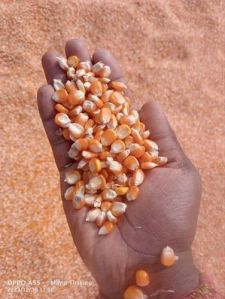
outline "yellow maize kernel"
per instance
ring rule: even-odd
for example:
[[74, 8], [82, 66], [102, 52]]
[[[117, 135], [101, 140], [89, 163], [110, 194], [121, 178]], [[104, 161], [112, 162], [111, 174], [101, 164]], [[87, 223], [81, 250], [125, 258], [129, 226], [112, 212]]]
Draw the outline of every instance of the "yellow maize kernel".
[[90, 89], [91, 93], [95, 95], [100, 96], [102, 95], [102, 83], [100, 81], [96, 80], [92, 82], [91, 85]]
[[129, 188], [125, 186], [117, 186], [113, 188], [119, 197], [120, 196], [125, 195], [128, 191]]
[[61, 103], [59, 102], [64, 102], [66, 101], [68, 97], [68, 93], [66, 89], [62, 88], [63, 89], [58, 89], [53, 95], [52, 99], [55, 101]]
[[98, 153], [102, 151], [102, 145], [99, 141], [94, 139], [90, 139], [89, 142], [89, 150], [90, 150], [95, 153]]
[[117, 137], [116, 131], [112, 129], [108, 129], [104, 131], [101, 137], [101, 141], [103, 146], [107, 146], [111, 145], [116, 139]]
[[88, 140], [85, 138], [80, 138], [76, 140], [74, 144], [75, 148], [79, 150], [80, 151], [86, 150], [88, 147]]
[[78, 65], [80, 61], [78, 57], [74, 55], [73, 56], [69, 56], [67, 60], [68, 65], [71, 67], [72, 67], [76, 68]]
[[152, 162], [142, 162], [141, 165], [141, 169], [148, 170], [148, 169], [152, 169], [158, 166], [156, 163]]
[[69, 128], [63, 128], [62, 132], [63, 136], [66, 140], [70, 140], [70, 133], [68, 129]]
[[76, 90], [74, 91], [70, 93], [69, 92], [68, 98], [68, 102], [73, 105], [75, 105], [75, 106], [80, 104], [84, 101], [85, 97], [84, 91], [83, 93], [81, 90]]
[[115, 90], [119, 91], [123, 91], [127, 89], [127, 87], [123, 82], [115, 81], [111, 81], [110, 83], [110, 87]]
[[57, 113], [55, 116], [54, 120], [57, 125], [63, 128], [65, 128], [69, 125], [71, 121], [68, 116], [67, 114], [63, 113]]
[[131, 155], [132, 156], [128, 156], [123, 162], [124, 166], [128, 168], [131, 171], [136, 171], [134, 170], [138, 169], [139, 165], [139, 163], [136, 157]]
[[89, 163], [89, 168], [92, 173], [97, 173], [101, 171], [101, 161], [99, 159], [95, 158], [94, 158], [90, 160]]
[[108, 221], [105, 221], [105, 222], [101, 227], [99, 230], [98, 234], [101, 235], [105, 235], [111, 233], [114, 227], [114, 224]]
[[106, 211], [110, 210], [111, 206], [112, 206], [112, 202], [108, 201], [103, 201], [101, 205], [101, 210], [105, 212], [108, 212]]
[[61, 104], [56, 104], [55, 107], [55, 109], [59, 112], [63, 113], [68, 114], [69, 110]]
[[135, 275], [136, 282], [137, 286], [141, 287], [145, 287], [149, 285], [150, 282], [149, 275], [145, 270], [138, 270]]
[[126, 195], [128, 201], [132, 201], [136, 199], [137, 199], [137, 198], [139, 194], [139, 188], [136, 186], [130, 186], [128, 191]]
[[175, 255], [174, 251], [171, 247], [167, 246], [162, 250], [161, 257], [161, 259], [160, 260], [162, 265], [167, 266], [165, 267], [169, 267], [171, 266], [179, 259], [178, 256]]
[[123, 295], [123, 298], [126, 299], [143, 299], [147, 298], [144, 294], [141, 289], [135, 286], [129, 286], [125, 291]]

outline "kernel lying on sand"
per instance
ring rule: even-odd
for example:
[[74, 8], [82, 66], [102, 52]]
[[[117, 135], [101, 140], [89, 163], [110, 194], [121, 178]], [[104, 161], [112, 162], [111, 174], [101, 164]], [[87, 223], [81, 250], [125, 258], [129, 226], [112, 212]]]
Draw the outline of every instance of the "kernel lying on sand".
[[[87, 222], [94, 222], [99, 229], [99, 235], [106, 235], [113, 231], [118, 220], [126, 211], [128, 202], [136, 200], [139, 195], [139, 187], [144, 181], [144, 170], [149, 170], [167, 163], [167, 158], [159, 156], [158, 146], [154, 141], [149, 139], [150, 133], [140, 120], [138, 111], [131, 109], [131, 101], [126, 95], [127, 86], [123, 83], [118, 81], [111, 81], [109, 77], [111, 73], [110, 67], [100, 62], [93, 65], [88, 61], [82, 61], [74, 55], [67, 58], [61, 57], [57, 58], [59, 66], [65, 73], [65, 82], [58, 79], [53, 80], [54, 93], [52, 98], [55, 102], [56, 115], [55, 122], [62, 130], [62, 137], [73, 142], [68, 153], [69, 157], [77, 162], [76, 170], [69, 170], [65, 175], [65, 180], [70, 186], [66, 191], [64, 196], [66, 200], [71, 200], [75, 210], [85, 206], [89, 208], [86, 219]], [[126, 293], [133, 292], [141, 293], [138, 289], [132, 289]], [[169, 264], [168, 260], [162, 255], [162, 262]]]

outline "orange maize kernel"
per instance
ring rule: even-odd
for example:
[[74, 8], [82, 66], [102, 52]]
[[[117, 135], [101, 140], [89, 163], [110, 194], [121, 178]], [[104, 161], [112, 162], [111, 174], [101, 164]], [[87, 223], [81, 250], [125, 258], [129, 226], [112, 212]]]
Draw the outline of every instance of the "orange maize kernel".
[[153, 162], [142, 162], [141, 164], [141, 168], [145, 170], [152, 169], [158, 166], [157, 165], [157, 164]]
[[129, 170], [134, 171], [137, 169], [138, 169], [139, 165], [139, 163], [136, 157], [132, 156], [128, 156], [123, 162], [124, 166], [128, 168]]
[[138, 270], [135, 275], [136, 281], [137, 286], [141, 287], [145, 287], [149, 285], [150, 282], [149, 275], [146, 271], [142, 270]]
[[103, 95], [102, 94], [102, 85], [100, 81], [96, 80], [92, 82], [91, 85], [90, 89], [92, 93], [93, 94], [99, 96]]
[[104, 131], [101, 137], [101, 141], [103, 145], [104, 146], [108, 146], [110, 145], [116, 140], [117, 136], [116, 131], [112, 129], [108, 129]]
[[170, 267], [171, 266], [179, 259], [178, 256], [175, 255], [174, 251], [171, 247], [167, 246], [162, 250], [161, 257], [161, 264], [167, 267]]
[[136, 186], [130, 186], [128, 191], [126, 195], [128, 201], [131, 201], [136, 200], [139, 194], [139, 192], [140, 192], [138, 187]]
[[103, 201], [101, 205], [101, 210], [105, 212], [107, 212], [109, 209], [110, 211], [110, 209], [112, 205], [113, 204], [109, 201]]
[[88, 147], [88, 140], [85, 138], [80, 138], [76, 140], [75, 143], [75, 147], [80, 151], [86, 150]]
[[99, 230], [98, 234], [101, 235], [105, 235], [111, 233], [114, 228], [114, 224], [108, 221], [105, 221], [104, 223]]
[[57, 113], [55, 116], [54, 120], [57, 125], [63, 128], [67, 127], [70, 123], [71, 122], [67, 114], [63, 113]]
[[143, 299], [147, 298], [144, 294], [141, 289], [135, 286], [129, 286], [125, 291], [123, 295], [123, 298], [126, 299]]
[[66, 140], [70, 140], [70, 133], [68, 129], [69, 128], [64, 128], [62, 132], [63, 136]]
[[111, 81], [110, 85], [112, 89], [114, 89], [119, 91], [123, 91], [127, 89], [127, 87], [123, 82], [115, 81]]
[[63, 102], [67, 100], [68, 94], [67, 90], [63, 88], [61, 89], [60, 89], [56, 91], [55, 92], [53, 95], [53, 100], [57, 102]]
[[68, 114], [69, 110], [61, 104], [56, 104], [55, 107], [55, 109], [59, 112], [63, 113]]

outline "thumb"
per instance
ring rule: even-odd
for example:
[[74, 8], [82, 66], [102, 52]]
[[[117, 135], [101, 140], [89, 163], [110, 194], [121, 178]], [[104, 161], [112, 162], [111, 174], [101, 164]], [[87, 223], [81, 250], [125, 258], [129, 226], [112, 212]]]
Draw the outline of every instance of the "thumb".
[[181, 166], [188, 160], [184, 153], [179, 143], [173, 130], [170, 125], [168, 120], [163, 111], [159, 103], [155, 101], [149, 101], [143, 105], [139, 112], [141, 120], [146, 126], [146, 127], [150, 132], [150, 139], [154, 141], [158, 144], [159, 148], [160, 155], [168, 157], [168, 163], [167, 165], [176, 167]]

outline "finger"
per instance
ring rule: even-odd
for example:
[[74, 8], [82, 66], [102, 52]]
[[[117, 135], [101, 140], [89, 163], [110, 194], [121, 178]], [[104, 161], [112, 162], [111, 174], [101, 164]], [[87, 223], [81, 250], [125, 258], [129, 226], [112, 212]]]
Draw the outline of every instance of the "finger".
[[72, 55], [77, 55], [75, 56], [79, 57], [80, 61], [91, 61], [91, 58], [87, 47], [85, 41], [84, 41], [80, 39], [74, 39], [67, 41], [65, 48], [66, 56], [68, 57]]
[[68, 164], [72, 162], [68, 155], [68, 153], [70, 146], [70, 142], [65, 140], [64, 138], [57, 133], [59, 130], [58, 126], [54, 122], [55, 109], [54, 108], [54, 103], [51, 98], [54, 91], [52, 85], [45, 85], [38, 90], [37, 97], [39, 111], [45, 130], [48, 138], [51, 145], [55, 160], [56, 163], [59, 170], [60, 171]]
[[[97, 63], [98, 62], [102, 62], [110, 67], [111, 71], [110, 79], [113, 81], [118, 81], [122, 82], [126, 84], [126, 81], [124, 77], [121, 69], [118, 63], [115, 58], [108, 50], [104, 49], [96, 49], [96, 50], [93, 55], [92, 60], [93, 64]], [[130, 97], [131, 97], [131, 93], [129, 89], [126, 90], [126, 95]]]
[[183, 162], [187, 159], [177, 139], [175, 134], [168, 121], [159, 103], [154, 101], [150, 101], [143, 105], [140, 111], [140, 116], [141, 120], [145, 123], [146, 127], [150, 130], [150, 138], [158, 144], [159, 148], [160, 155], [168, 157], [168, 162], [171, 163], [176, 162], [174, 164]]
[[60, 68], [58, 63], [57, 58], [61, 56], [58, 52], [54, 51], [50, 51], [46, 53], [45, 53], [42, 58], [42, 65], [45, 73], [46, 79], [49, 84], [52, 84], [53, 79], [59, 79], [63, 80], [65, 79], [65, 75], [64, 71]]

